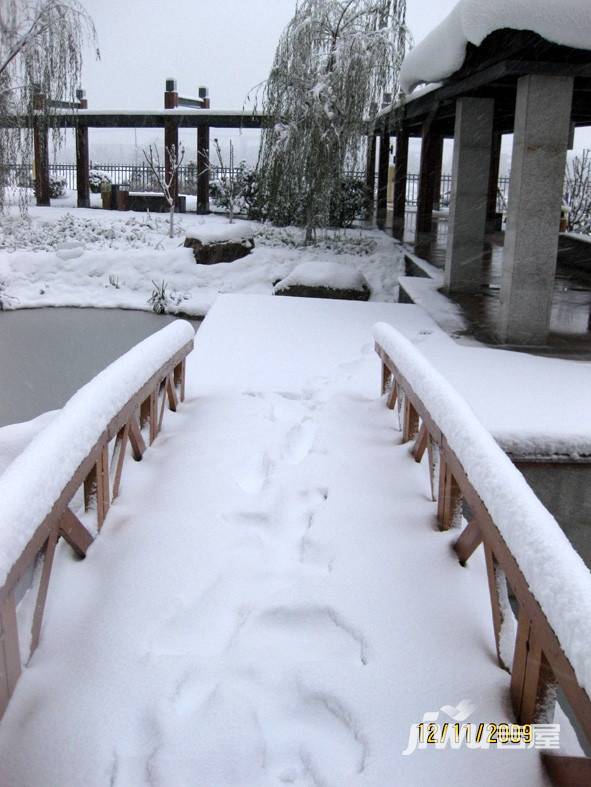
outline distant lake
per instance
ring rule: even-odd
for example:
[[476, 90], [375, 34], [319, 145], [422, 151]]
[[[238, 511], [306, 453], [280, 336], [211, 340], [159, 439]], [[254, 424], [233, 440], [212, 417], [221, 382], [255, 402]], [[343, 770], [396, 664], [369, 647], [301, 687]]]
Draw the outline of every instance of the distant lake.
[[[69, 399], [72, 394], [106, 366], [140, 341], [173, 321], [177, 317], [132, 310], [76, 308], [40, 308], [0, 312], [0, 427], [33, 418], [46, 411], [59, 408]], [[192, 320], [196, 329], [201, 321]]]

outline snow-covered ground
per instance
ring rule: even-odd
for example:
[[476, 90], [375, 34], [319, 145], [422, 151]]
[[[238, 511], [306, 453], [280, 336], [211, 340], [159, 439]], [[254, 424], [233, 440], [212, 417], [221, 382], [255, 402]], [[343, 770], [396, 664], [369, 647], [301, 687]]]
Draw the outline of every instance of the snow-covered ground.
[[449, 341], [418, 306], [241, 296], [219, 298], [199, 331], [197, 348], [188, 362], [188, 399], [140, 463], [126, 466], [122, 491], [86, 560], [78, 563], [61, 547], [49, 596], [41, 645], [21, 678], [0, 729], [0, 783], [22, 787], [140, 787], [254, 787], [278, 784], [386, 787], [393, 785], [546, 785], [537, 751], [424, 750], [405, 757], [410, 727], [432, 711], [444, 722], [463, 703], [473, 722], [509, 720], [509, 676], [496, 665], [485, 567], [479, 554], [462, 570], [449, 547], [456, 534], [436, 532], [426, 468], [413, 462], [379, 393], [379, 363], [373, 349], [372, 324], [387, 320], [420, 347], [443, 350]]
[[[255, 224], [256, 248], [249, 256], [233, 263], [206, 266], [196, 264], [191, 249], [183, 247], [184, 237], [202, 234], [210, 238], [235, 230], [222, 215], [202, 217], [190, 212], [176, 217], [175, 238], [167, 238], [168, 222], [166, 215], [73, 208], [74, 198], [71, 192], [64, 198], [54, 200], [51, 208], [30, 208], [30, 223], [23, 224], [15, 210], [12, 217], [0, 220], [0, 308], [15, 308], [53, 306], [83, 306], [151, 309], [149, 299], [155, 289], [165, 283], [166, 311], [198, 316], [204, 315], [220, 293], [245, 293], [272, 294], [274, 283], [286, 277], [302, 258], [302, 231], [294, 228], [280, 229]], [[305, 249], [305, 260], [333, 261], [364, 274], [370, 286], [372, 301], [395, 301], [397, 297], [397, 279], [402, 270], [402, 255], [399, 247], [381, 231], [354, 229], [319, 235], [317, 246]], [[93, 195], [95, 203], [100, 195]]]

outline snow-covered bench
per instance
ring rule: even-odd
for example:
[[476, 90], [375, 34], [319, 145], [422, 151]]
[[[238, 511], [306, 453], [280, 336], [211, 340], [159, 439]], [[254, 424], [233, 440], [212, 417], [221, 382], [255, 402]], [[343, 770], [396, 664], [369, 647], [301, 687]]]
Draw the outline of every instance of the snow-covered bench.
[[[0, 476], [0, 719], [4, 711], [24, 665], [38, 644], [56, 543], [62, 536], [82, 558], [103, 523], [110, 504], [119, 494], [123, 466], [129, 444], [134, 459], [140, 460], [148, 444], [152, 443], [160, 430], [167, 402], [170, 410], [176, 410], [178, 402], [184, 400], [185, 358], [193, 347], [194, 331], [188, 322], [176, 321], [134, 347], [77, 392]], [[33, 605], [27, 604], [16, 610], [23, 584], [36, 594]], [[33, 571], [40, 554], [43, 558], [41, 572]]]
[[[513, 463], [455, 390], [418, 350], [392, 326], [382, 323], [374, 327], [376, 350], [382, 361], [382, 392], [387, 394], [387, 405], [391, 410], [398, 406], [403, 442], [416, 438], [412, 454], [418, 463], [428, 453], [432, 498], [437, 500], [437, 516], [442, 531], [461, 524], [462, 499], [468, 504], [472, 518], [453, 546], [463, 566], [482, 543], [485, 549], [497, 652], [500, 665], [511, 671], [511, 696], [515, 714], [519, 724], [549, 723], [553, 721], [556, 683], [563, 691], [585, 736], [591, 744], [591, 573], [569, 542], [557, 522], [537, 498]], [[545, 764], [559, 784], [568, 772], [572, 784], [591, 784], [591, 759], [545, 755]], [[518, 603], [517, 621], [510, 605], [508, 586]]]

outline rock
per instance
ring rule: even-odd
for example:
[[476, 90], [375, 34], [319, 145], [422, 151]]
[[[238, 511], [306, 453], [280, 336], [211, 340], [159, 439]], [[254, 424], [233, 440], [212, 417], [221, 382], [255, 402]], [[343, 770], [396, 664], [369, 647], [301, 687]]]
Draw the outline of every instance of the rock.
[[185, 237], [184, 246], [193, 249], [195, 259], [198, 264], [214, 264], [226, 262], [232, 262], [249, 255], [255, 246], [254, 231], [251, 225], [241, 222], [239, 223], [206, 225], [193, 235]]
[[350, 267], [339, 263], [318, 261], [311, 261], [298, 264], [284, 279], [276, 283], [273, 294], [286, 296], [326, 298], [367, 301], [371, 295], [371, 291], [363, 274]]

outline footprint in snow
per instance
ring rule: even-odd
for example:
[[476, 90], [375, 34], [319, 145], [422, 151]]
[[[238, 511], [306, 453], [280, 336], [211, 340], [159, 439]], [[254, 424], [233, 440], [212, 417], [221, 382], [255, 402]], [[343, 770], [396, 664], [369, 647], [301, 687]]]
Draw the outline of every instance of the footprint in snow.
[[296, 465], [302, 462], [310, 452], [313, 446], [317, 432], [317, 425], [311, 418], [306, 418], [290, 429], [285, 438], [285, 444], [283, 452], [283, 459], [289, 464]]

